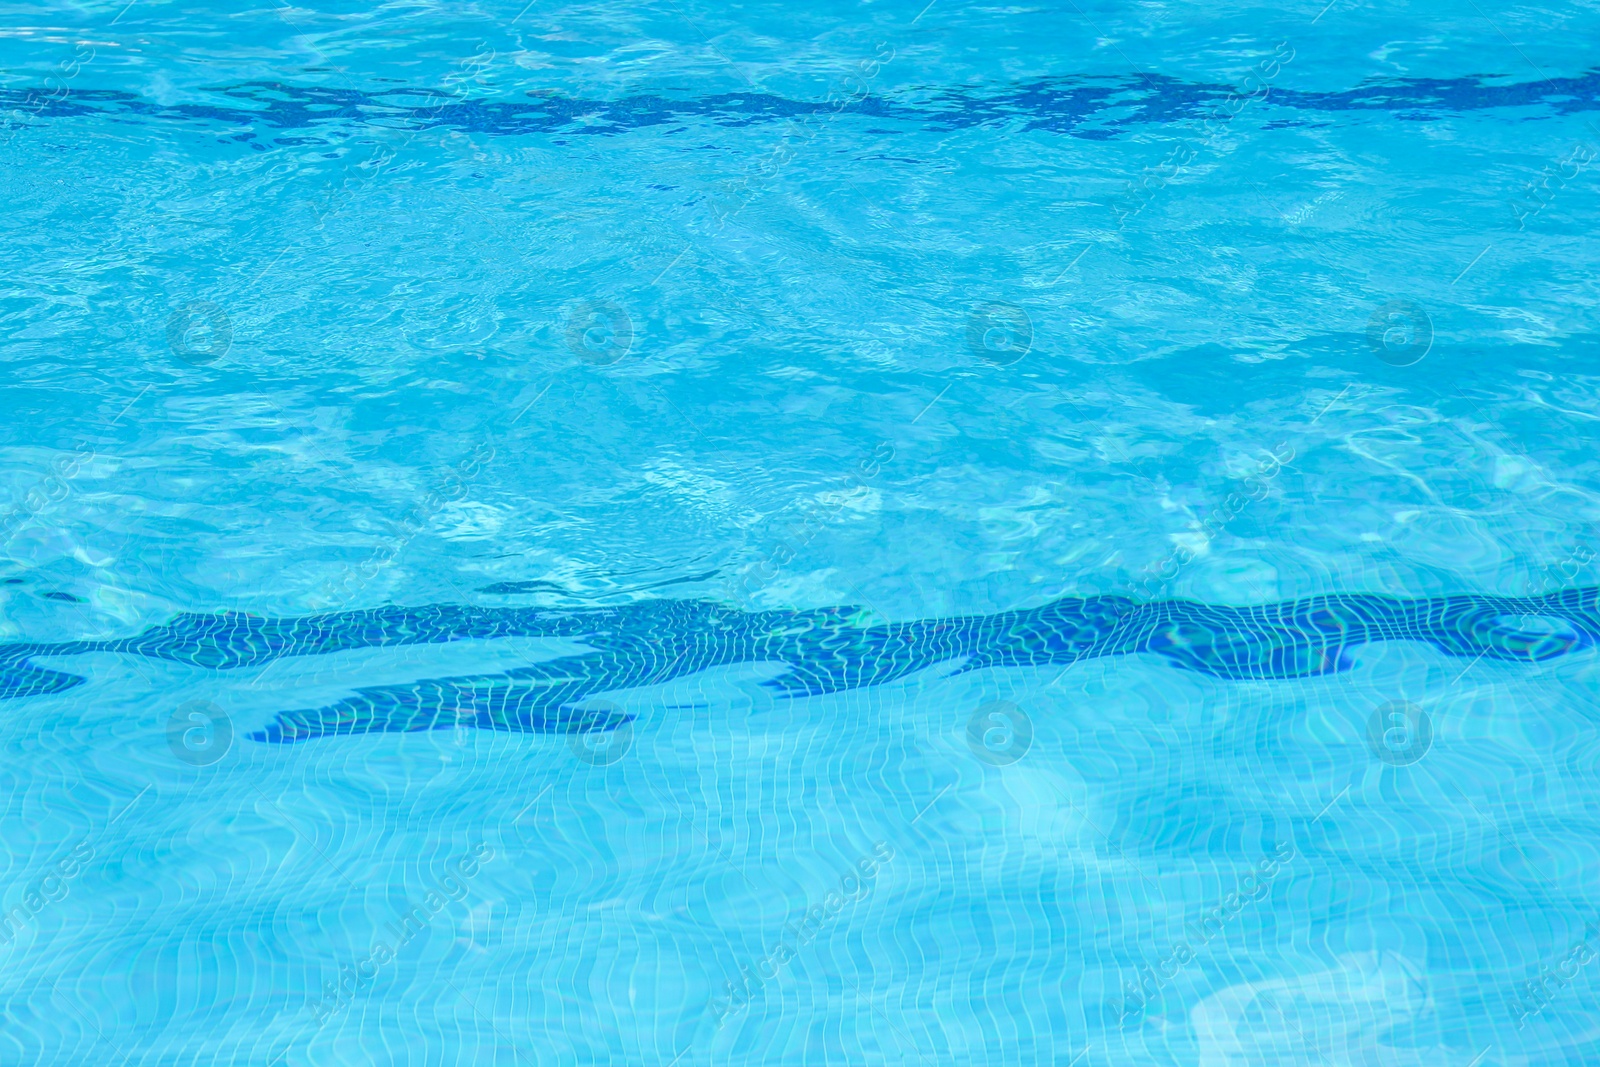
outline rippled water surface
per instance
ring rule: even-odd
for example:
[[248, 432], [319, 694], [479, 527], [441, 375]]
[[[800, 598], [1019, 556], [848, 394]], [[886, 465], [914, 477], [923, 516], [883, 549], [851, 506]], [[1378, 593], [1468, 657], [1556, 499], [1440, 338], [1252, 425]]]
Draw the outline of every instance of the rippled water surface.
[[0, 7], [0, 902], [0, 1064], [1079, 1065], [1545, 1065], [1600, 1061], [1600, 577], [1600, 331], [1600, 13], [1593, 4], [1325, 5], [843, 3], [116, 4]]

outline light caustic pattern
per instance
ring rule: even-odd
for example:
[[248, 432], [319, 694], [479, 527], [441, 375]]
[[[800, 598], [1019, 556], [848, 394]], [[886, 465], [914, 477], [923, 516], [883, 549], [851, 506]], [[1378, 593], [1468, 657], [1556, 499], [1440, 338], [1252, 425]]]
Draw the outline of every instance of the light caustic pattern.
[[0, 777], [0, 1065], [828, 1065], [1536, 1067], [1600, 1063], [1599, 456], [1600, 16], [1586, 4], [963, 4], [953, 0], [215, 5], [21, 3], [0, 21]]

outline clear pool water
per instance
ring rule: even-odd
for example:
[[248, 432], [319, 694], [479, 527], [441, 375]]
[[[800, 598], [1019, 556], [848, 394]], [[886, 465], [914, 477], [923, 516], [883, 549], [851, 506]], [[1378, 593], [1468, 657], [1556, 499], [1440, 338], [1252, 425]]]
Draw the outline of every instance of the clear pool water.
[[1, 23], [0, 311], [0, 1064], [992, 1065], [1543, 1065], [1600, 1061], [1600, 715], [1597, 710], [1600, 175], [1600, 17], [1591, 4], [1370, 5], [830, 3], [7, 4]]

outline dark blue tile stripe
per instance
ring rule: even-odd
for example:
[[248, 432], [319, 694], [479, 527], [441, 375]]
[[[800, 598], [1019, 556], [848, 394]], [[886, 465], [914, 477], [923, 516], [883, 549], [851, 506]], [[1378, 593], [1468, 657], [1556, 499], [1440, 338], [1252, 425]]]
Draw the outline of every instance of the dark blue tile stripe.
[[[1036, 609], [864, 626], [855, 608], [746, 612], [704, 601], [658, 600], [617, 607], [571, 610], [460, 606], [396, 607], [283, 619], [237, 613], [183, 615], [128, 639], [0, 646], [0, 700], [61, 692], [83, 683], [82, 677], [34, 666], [30, 658], [110, 651], [222, 669], [264, 665], [280, 657], [324, 654], [349, 649], [447, 643], [461, 639], [544, 636], [576, 638], [593, 651], [491, 674], [452, 677], [364, 689], [328, 707], [283, 712], [253, 739], [287, 743], [330, 734], [437, 729], [468, 725], [503, 731], [568, 733], [594, 727], [592, 712], [577, 705], [600, 694], [660, 683], [718, 666], [760, 662], [787, 663], [788, 672], [763, 684], [787, 697], [818, 695], [883, 684], [938, 664], [960, 661], [959, 670], [1072, 663], [1079, 659], [1144, 652], [1162, 656], [1175, 666], [1225, 680], [1310, 677], [1346, 669], [1359, 645], [1392, 640], [1417, 640], [1453, 657], [1533, 664], [1590, 647], [1600, 636], [1600, 588], [1589, 587], [1524, 598], [1469, 595], [1414, 600], [1366, 594], [1334, 595], [1253, 607], [1224, 607], [1177, 600], [1141, 604], [1116, 596], [1061, 599]], [[602, 728], [627, 721], [614, 715]]]
[[[411, 129], [449, 128], [494, 135], [553, 133], [605, 136], [653, 126], [699, 120], [736, 127], [836, 113], [841, 104], [790, 99], [758, 93], [636, 95], [612, 100], [589, 99], [536, 90], [525, 100], [474, 100], [427, 89], [390, 89], [373, 92], [267, 82], [251, 82], [213, 89], [219, 103], [163, 105], [127, 92], [82, 88], [63, 96], [35, 88], [0, 90], [0, 107], [44, 119], [96, 115], [251, 127], [227, 139], [258, 144], [261, 136], [285, 145], [342, 141], [357, 126]], [[853, 115], [941, 130], [1020, 122], [1024, 127], [1102, 140], [1132, 128], [1203, 118], [1236, 91], [1232, 85], [1195, 83], [1153, 74], [1138, 78], [1053, 78], [997, 90], [974, 88], [927, 91], [916, 105], [870, 94], [847, 104]], [[1599, 68], [1576, 76], [1494, 85], [1489, 77], [1398, 79], [1336, 92], [1306, 92], [1272, 87], [1265, 98], [1272, 106], [1321, 115], [1385, 112], [1419, 120], [1503, 108], [1537, 108], [1553, 116], [1600, 110]], [[273, 136], [307, 130], [319, 137]]]

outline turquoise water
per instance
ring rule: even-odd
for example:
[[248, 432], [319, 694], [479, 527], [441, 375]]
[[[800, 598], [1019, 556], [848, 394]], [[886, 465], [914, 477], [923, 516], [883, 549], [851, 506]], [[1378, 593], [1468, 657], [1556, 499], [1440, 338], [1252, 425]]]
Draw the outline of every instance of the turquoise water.
[[0, 374], [0, 1064], [867, 1064], [1530, 1065], [1600, 1061], [1597, 481], [1600, 83], [1593, 7], [954, 4], [179, 6], [124, 0], [108, 6], [9, 4], [0, 23], [3, 370]]

